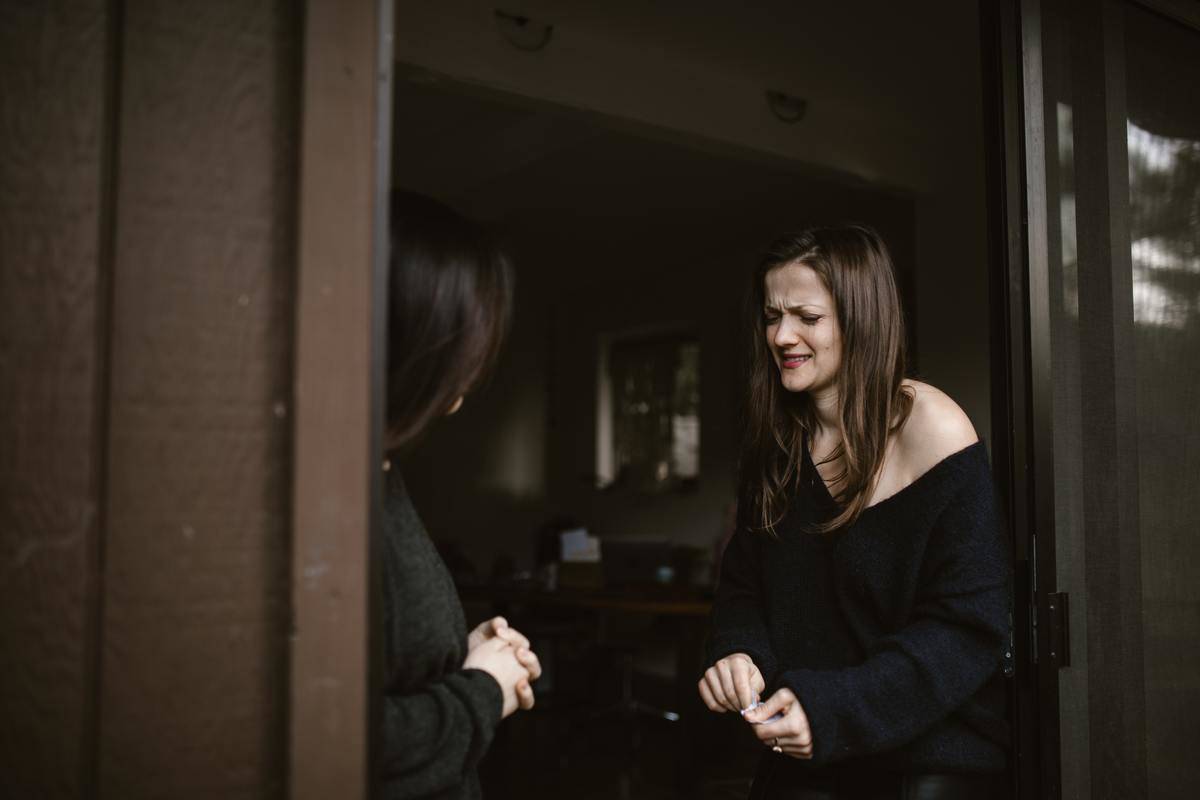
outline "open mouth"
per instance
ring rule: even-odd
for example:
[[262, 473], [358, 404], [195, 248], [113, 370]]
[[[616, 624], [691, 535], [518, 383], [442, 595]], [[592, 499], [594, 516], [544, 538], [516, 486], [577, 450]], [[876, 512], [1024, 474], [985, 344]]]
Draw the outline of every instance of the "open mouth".
[[793, 369], [797, 368], [811, 360], [811, 354], [783, 354], [781, 357], [781, 366], [785, 369]]

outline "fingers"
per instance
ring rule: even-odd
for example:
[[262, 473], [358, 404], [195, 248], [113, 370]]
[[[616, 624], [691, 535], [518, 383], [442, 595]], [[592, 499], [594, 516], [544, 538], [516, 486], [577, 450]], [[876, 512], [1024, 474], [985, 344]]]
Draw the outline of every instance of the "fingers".
[[755, 736], [761, 741], [768, 744], [772, 743], [775, 739], [784, 739], [792, 736], [796, 733], [789, 727], [786, 718], [775, 722], [762, 725], [753, 726], [752, 730]]
[[757, 672], [752, 663], [748, 659], [740, 658], [734, 658], [730, 665], [731, 674], [739, 710], [750, 707], [757, 698], [757, 694], [754, 690], [751, 683], [751, 671]]
[[516, 648], [530, 648], [529, 639], [514, 628], [510, 627], [505, 617], [501, 616], [496, 616], [483, 625], [487, 626], [485, 633], [489, 638], [494, 637], [502, 639]]
[[702, 678], [698, 683], [699, 692], [702, 700], [710, 711], [720, 713], [726, 710], [715, 698], [709, 686], [706, 678]]
[[780, 709], [784, 717], [774, 722], [766, 722], [754, 726], [754, 734], [764, 743], [781, 747], [783, 751], [798, 758], [812, 758], [813, 738], [807, 716], [801, 704], [790, 690], [781, 689], [765, 704], [755, 711], [769, 710], [784, 702], [788, 705]]
[[[502, 627], [495, 630], [495, 636], [507, 642], [515, 648], [530, 648], [530, 641], [522, 634], [514, 628], [506, 627]], [[502, 622], [504, 618], [497, 618]]]
[[774, 722], [753, 726], [754, 735], [764, 742], [769, 742], [774, 739], [787, 740], [795, 745], [803, 747], [811, 745], [811, 734], [806, 724], [802, 724], [800, 716], [795, 713], [796, 706], [794, 705], [782, 719]]
[[722, 707], [722, 711], [727, 711], [734, 710], [735, 700], [731, 699], [726, 692], [726, 682], [721, 673], [721, 665], [719, 661], [706, 674], [708, 678], [708, 683], [715, 699]]
[[[464, 667], [482, 669], [495, 675], [494, 665], [502, 662], [501, 653], [506, 650], [512, 651], [511, 646], [506, 642], [497, 638], [486, 639], [477, 646], [469, 650], [464, 661]], [[513, 658], [515, 664], [515, 652]]]
[[528, 638], [515, 629], [510, 627], [505, 617], [501, 616], [495, 616], [476, 627], [471, 633], [469, 639], [469, 644], [472, 648], [492, 639], [500, 639], [517, 649], [531, 647]]
[[746, 706], [737, 706], [738, 699], [733, 679], [731, 667], [728, 659], [723, 659], [715, 665], [718, 672], [720, 684], [724, 695], [722, 699], [725, 706], [731, 711], [737, 712]]
[[[762, 742], [777, 738], [781, 739], [791, 737], [798, 737], [803, 733], [797, 717], [791, 712], [794, 704], [781, 719], [771, 722], [766, 722], [752, 726], [755, 734]], [[796, 744], [805, 744], [801, 740]]]
[[485, 641], [490, 636], [489, 632], [491, 624], [490, 620], [479, 624], [468, 633], [468, 650], [473, 650]]
[[702, 698], [710, 709], [717, 712], [730, 711], [738, 712], [754, 703], [765, 684], [758, 669], [748, 657], [742, 655], [723, 658], [707, 670], [698, 687]]
[[760, 723], [781, 712], [785, 713], [788, 707], [795, 703], [796, 698], [790, 689], [782, 688], [777, 691], [759, 706], [751, 711], [747, 712], [744, 716], [747, 721], [754, 723]]
[[523, 710], [528, 710], [534, 707], [535, 701], [534, 693], [528, 681], [522, 680], [516, 683], [515, 688], [519, 707]]
[[726, 702], [725, 694], [717, 666], [714, 665], [707, 670], [702, 682], [705, 686], [707, 691], [707, 697], [711, 699], [710, 709], [719, 713], [730, 710], [730, 704]]
[[780, 740], [780, 746], [783, 753], [794, 758], [807, 760], [812, 758], [812, 747], [811, 743], [805, 746], [796, 745]]
[[485, 641], [478, 647], [476, 652], [482, 657], [492, 654], [508, 651], [526, 672], [530, 680], [535, 680], [541, 676], [542, 672], [540, 661], [535, 653], [527, 647], [519, 647], [500, 637], [494, 637]]
[[518, 662], [529, 672], [529, 677], [531, 681], [536, 681], [542, 673], [542, 669], [540, 665], [540, 661], [535, 653], [527, 647], [521, 647], [516, 652]]
[[794, 725], [789, 725], [789, 719], [785, 719], [771, 725], [778, 726], [774, 731], [764, 730], [768, 726], [760, 726], [754, 730], [760, 741], [770, 744], [777, 741], [779, 745], [784, 746], [785, 750], [789, 747], [811, 754], [813, 745], [811, 734], [807, 727], [797, 731]]
[[493, 637], [485, 640], [479, 647], [482, 650], [488, 652], [499, 652], [505, 649], [511, 649], [511, 645], [506, 641], [497, 637]]

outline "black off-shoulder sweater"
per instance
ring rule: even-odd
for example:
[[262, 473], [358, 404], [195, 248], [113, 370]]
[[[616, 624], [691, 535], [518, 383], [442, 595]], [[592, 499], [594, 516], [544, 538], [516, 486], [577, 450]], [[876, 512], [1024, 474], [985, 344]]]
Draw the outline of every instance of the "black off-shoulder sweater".
[[479, 798], [481, 794], [476, 768], [490, 744], [501, 716], [503, 698], [498, 683], [484, 671], [461, 668], [467, 651], [467, 629], [463, 610], [451, 576], [428, 536], [396, 471], [392, 471], [387, 482], [383, 532], [384, 687], [381, 755], [383, 778], [380, 796], [399, 800]]
[[786, 760], [789, 770], [868, 768], [899, 772], [996, 772], [1005, 768], [1008, 745], [1003, 668], [1009, 641], [1009, 558], [984, 445], [978, 442], [944, 459], [902, 491], [865, 510], [853, 525], [823, 536], [804, 529], [807, 522], [829, 519], [837, 508], [806, 452], [801, 485], [774, 537], [764, 532], [736, 531], [724, 554], [713, 614], [712, 661], [738, 651], [750, 654], [768, 682], [765, 697], [784, 685], [794, 692], [809, 717], [815, 747], [811, 762], [768, 753], [766, 757]]

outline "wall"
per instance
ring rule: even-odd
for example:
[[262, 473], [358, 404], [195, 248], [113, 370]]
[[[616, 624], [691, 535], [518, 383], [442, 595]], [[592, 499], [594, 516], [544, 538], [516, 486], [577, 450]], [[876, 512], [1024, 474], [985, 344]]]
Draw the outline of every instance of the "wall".
[[[959, 401], [984, 437], [990, 436], [990, 377], [979, 26], [976, 3], [933, 3], [920, 14], [895, 4], [863, 2], [832, 4], [768, 3], [735, 10], [718, 2], [606, 3], [527, 2], [508, 10], [555, 26], [549, 46], [537, 53], [523, 52], [507, 44], [496, 26], [492, 6], [472, 0], [400, 0], [395, 51], [402, 66], [478, 87], [569, 109], [579, 109], [635, 124], [640, 131], [774, 156], [848, 179], [907, 189], [917, 195], [917, 286], [921, 377], [941, 387]], [[798, 125], [783, 125], [773, 118], [762, 99], [765, 89], [780, 89], [809, 99], [808, 116]]]
[[968, 1], [938, 11], [959, 33], [938, 40], [947, 67], [940, 75], [941, 105], [929, 120], [942, 137], [938, 155], [925, 163], [935, 183], [918, 195], [916, 232], [918, 261], [917, 296], [918, 316], [917, 339], [921, 352], [918, 376], [943, 389], [965, 409], [981, 438], [991, 440], [990, 349], [987, 229], [981, 60], [977, 5]]
[[0, 5], [0, 671], [0, 702], [5, 722], [0, 733], [0, 794], [11, 797], [70, 797], [80, 795], [93, 767], [88, 749], [94, 730], [96, 609], [102, 484], [98, 475], [102, 422], [98, 393], [102, 385], [103, 359], [102, 337], [104, 285], [101, 270], [105, 119], [108, 8], [99, 2]]
[[[913, 275], [914, 252], [912, 198], [795, 175], [608, 131], [571, 151], [545, 156], [538, 167], [521, 170], [499, 185], [463, 190], [461, 203], [481, 213], [508, 199], [508, 212], [492, 222], [507, 242], [517, 269], [517, 309], [513, 333], [490, 385], [468, 397], [460, 413], [438, 423], [406, 461], [406, 482], [434, 538], [457, 544], [485, 577], [497, 556], [510, 556], [520, 568], [531, 566], [533, 531], [551, 516], [570, 514], [604, 537], [667, 538], [707, 550], [724, 531], [733, 494], [741, 409], [742, 305], [748, 275], [764, 243], [799, 220], [809, 225], [855, 217], [878, 227], [892, 244], [902, 277]], [[604, 335], [665, 327], [695, 331], [701, 343], [701, 475], [694, 489], [657, 495], [595, 488], [598, 343]], [[443, 156], [426, 151], [419, 156], [427, 163]]]
[[270, 797], [283, 795], [285, 744], [290, 366], [299, 19], [291, 3], [230, 2], [6, 3], [0, 13], [0, 177], [0, 471], [0, 593], [0, 664], [4, 669], [5, 734], [0, 750], [1, 794], [16, 797]]
[[102, 795], [127, 798], [152, 789], [174, 797], [280, 795], [284, 753], [288, 468], [296, 101], [298, 24], [290, 3], [225, 3], [129, 4], [124, 18], [117, 164], [105, 556], [99, 776]]

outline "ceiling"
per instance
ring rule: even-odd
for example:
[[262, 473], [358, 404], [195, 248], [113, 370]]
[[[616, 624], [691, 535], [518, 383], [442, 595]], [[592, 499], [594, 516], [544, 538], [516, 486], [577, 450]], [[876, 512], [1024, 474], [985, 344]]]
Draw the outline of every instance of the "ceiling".
[[[476, 96], [459, 87], [400, 81], [395, 94], [393, 173], [396, 186], [437, 197], [472, 217], [487, 221], [507, 240], [516, 241], [527, 259], [550, 267], [563, 252], [571, 252], [574, 261], [607, 264], [606, 270], [639, 269], [649, 262], [683, 262], [751, 242], [760, 246], [785, 229], [855, 218], [888, 228], [911, 201], [894, 192], [809, 174], [791, 165], [710, 151], [619, 130], [569, 115]], [[895, 236], [909, 238], [911, 231], [897, 231]]]
[[644, 46], [686, 54], [726, 71], [753, 78], [764, 85], [773, 85], [781, 75], [801, 75], [808, 92], [835, 87], [835, 102], [862, 107], [895, 119], [899, 125], [916, 128], [942, 115], [947, 97], [978, 90], [979, 28], [977, 3], [970, 0], [923, 0], [918, 4], [887, 0], [760, 0], [750, 3], [727, 0], [606, 0], [602, 3], [573, 0], [527, 0], [518, 4], [520, 13], [560, 25], [600, 30]]
[[[912, 242], [912, 195], [813, 166], [615, 118], [542, 101], [400, 63], [396, 79], [393, 166], [394, 184], [441, 198], [471, 216], [493, 225], [550, 270], [557, 252], [634, 271], [649, 260], [685, 261], [744, 242], [762, 243], [780, 231], [814, 223], [856, 219], [892, 230], [892, 241]], [[978, 24], [975, 2], [932, 0], [918, 4], [857, 0], [829, 3], [775, 0], [746, 4], [715, 0], [607, 0], [603, 3], [556, 0], [528, 0], [505, 10], [549, 21], [567, 31], [622, 41], [622, 47], [656, 49], [768, 87], [780, 75], [802, 76], [803, 90], [812, 102], [837, 106], [848, 115], [921, 137], [932, 151], [947, 150], [963, 137], [951, 119], [970, 114], [979, 91]], [[459, 18], [476, 20], [490, 11], [466, 0], [404, 0], [397, 7], [398, 30], [408, 24], [428, 26], [416, 34], [446, 50], [485, 41], [455, 37]], [[551, 70], [553, 60], [527, 68]]]

